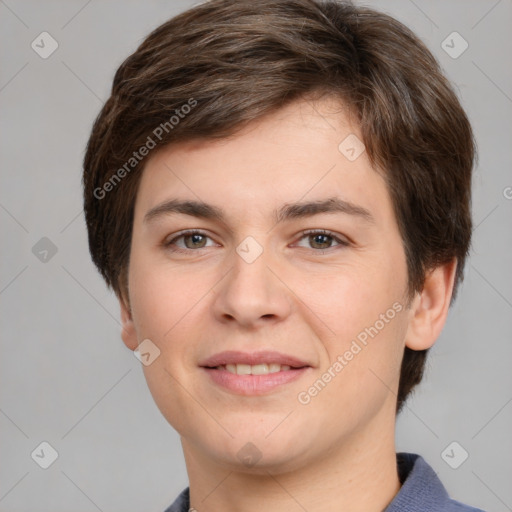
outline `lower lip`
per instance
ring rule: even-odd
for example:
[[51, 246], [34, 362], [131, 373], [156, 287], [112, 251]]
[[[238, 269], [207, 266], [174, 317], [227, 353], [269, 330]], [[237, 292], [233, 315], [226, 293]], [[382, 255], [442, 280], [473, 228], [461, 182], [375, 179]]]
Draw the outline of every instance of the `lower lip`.
[[238, 394], [245, 395], [260, 395], [273, 390], [281, 386], [292, 382], [298, 379], [306, 373], [312, 367], [306, 367], [282, 371], [261, 375], [242, 375], [234, 374], [226, 370], [202, 367], [202, 369], [208, 373], [213, 382], [222, 387]]

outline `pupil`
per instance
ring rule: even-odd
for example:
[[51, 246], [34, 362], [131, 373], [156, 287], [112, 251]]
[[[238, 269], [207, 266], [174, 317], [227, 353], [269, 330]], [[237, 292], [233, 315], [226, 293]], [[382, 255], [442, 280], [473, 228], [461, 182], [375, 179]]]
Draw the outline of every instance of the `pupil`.
[[[314, 235], [315, 243], [320, 243], [318, 244], [323, 245], [327, 244], [328, 246], [328, 241], [326, 241], [324, 240], [329, 238], [329, 235], [321, 234], [318, 235]], [[322, 239], [323, 237], [324, 241], [325, 242], [317, 242], [316, 240]]]
[[189, 235], [189, 236], [192, 242], [192, 245], [196, 247], [201, 244], [201, 240], [203, 237], [203, 235], [198, 234]]

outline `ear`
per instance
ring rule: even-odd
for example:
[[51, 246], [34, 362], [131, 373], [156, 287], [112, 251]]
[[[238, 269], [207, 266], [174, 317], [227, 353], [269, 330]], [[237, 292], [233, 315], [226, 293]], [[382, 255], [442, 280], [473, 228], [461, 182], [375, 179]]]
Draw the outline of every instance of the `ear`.
[[407, 347], [413, 350], [424, 350], [432, 347], [439, 336], [445, 324], [451, 300], [457, 264], [456, 258], [450, 262], [436, 268], [427, 274], [422, 291], [417, 294], [410, 309], [411, 318], [405, 339]]
[[138, 347], [138, 343], [137, 336], [132, 316], [132, 313], [129, 305], [125, 299], [121, 297], [118, 297], [119, 302], [120, 306], [122, 326], [122, 330], [121, 335], [123, 341], [128, 348], [133, 351]]

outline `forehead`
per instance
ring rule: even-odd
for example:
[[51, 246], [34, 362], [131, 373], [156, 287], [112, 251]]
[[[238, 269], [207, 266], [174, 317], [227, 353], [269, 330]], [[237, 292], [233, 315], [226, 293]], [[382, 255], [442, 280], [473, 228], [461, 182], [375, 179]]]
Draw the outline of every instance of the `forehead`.
[[382, 176], [372, 168], [363, 146], [358, 125], [342, 103], [328, 99], [317, 101], [299, 100], [252, 123], [228, 138], [220, 140], [194, 140], [171, 145], [151, 155], [144, 169], [136, 201], [136, 218], [140, 219], [161, 203], [175, 199], [184, 199], [211, 204], [219, 212], [242, 219], [276, 218], [276, 213], [285, 204], [308, 201], [317, 201], [335, 197], [373, 213], [375, 218], [391, 212], [389, 195]]

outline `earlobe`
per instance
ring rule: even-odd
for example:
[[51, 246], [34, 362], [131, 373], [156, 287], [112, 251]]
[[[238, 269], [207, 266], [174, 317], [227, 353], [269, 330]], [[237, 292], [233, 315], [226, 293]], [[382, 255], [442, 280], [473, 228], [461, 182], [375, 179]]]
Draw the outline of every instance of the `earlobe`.
[[138, 342], [136, 332], [130, 307], [128, 306], [123, 298], [118, 298], [120, 306], [121, 318], [122, 326], [121, 337], [126, 346], [131, 350], [135, 350], [138, 346]]
[[414, 299], [410, 312], [411, 316], [405, 341], [406, 346], [413, 350], [423, 350], [431, 348], [439, 336], [445, 324], [451, 300], [457, 264], [456, 259], [436, 268], [427, 274], [422, 291]]

